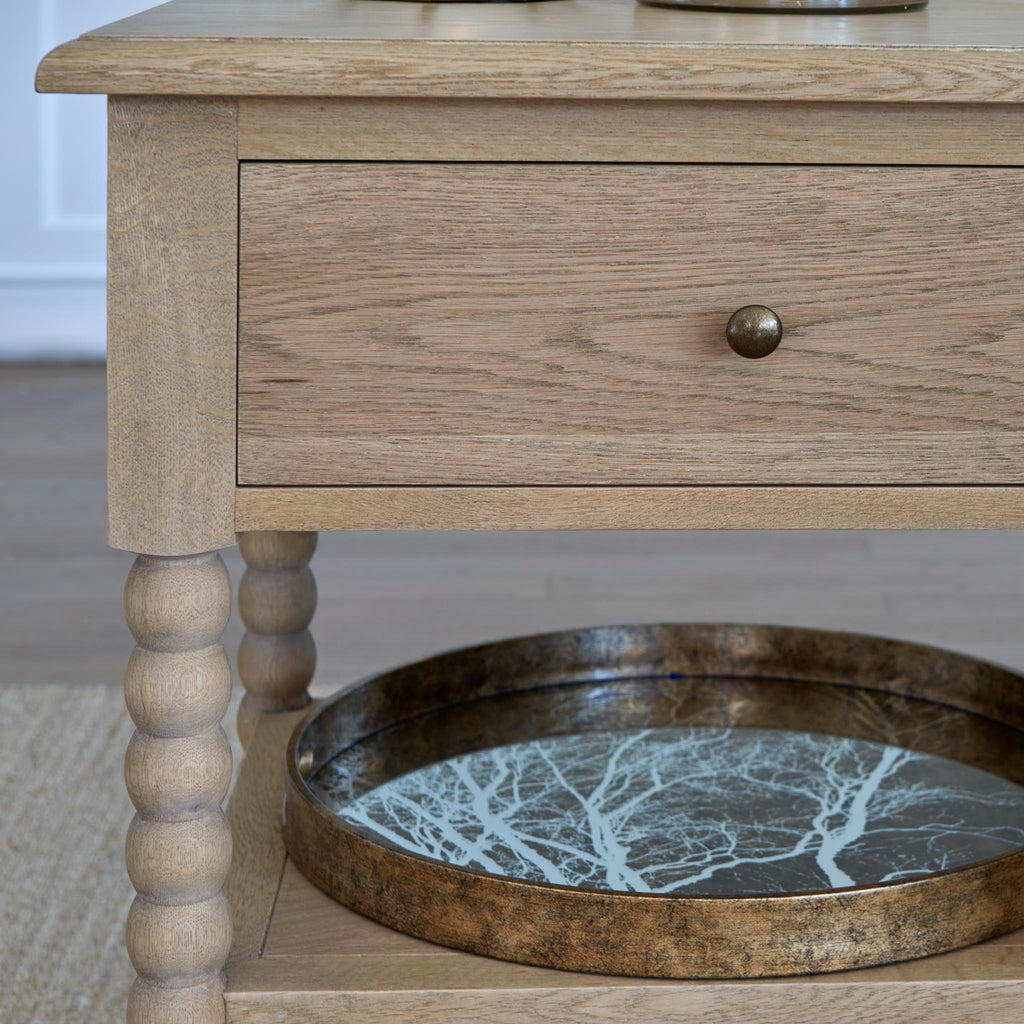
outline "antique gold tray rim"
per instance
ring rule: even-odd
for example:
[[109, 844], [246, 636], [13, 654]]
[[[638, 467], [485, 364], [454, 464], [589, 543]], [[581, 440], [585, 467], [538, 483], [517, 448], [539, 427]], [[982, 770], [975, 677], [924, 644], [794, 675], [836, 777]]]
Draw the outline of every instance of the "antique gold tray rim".
[[[891, 893], [921, 898], [937, 887], [941, 898], [963, 896], [973, 906], [993, 886], [1010, 895], [1024, 887], [1024, 849], [919, 877], [843, 888], [800, 891], [794, 893], [671, 895], [588, 889], [503, 876], [475, 868], [456, 867], [401, 848], [332, 814], [311, 791], [304, 778], [320, 765], [302, 764], [306, 730], [336, 704], [381, 681], [440, 667], [453, 660], [535, 644], [559, 644], [597, 636], [639, 633], [713, 641], [702, 657], [740, 658], [725, 669], [696, 668], [683, 672], [641, 666], [634, 674], [623, 668], [606, 677], [590, 668], [582, 678], [573, 678], [571, 665], [552, 668], [548, 681], [485, 693], [423, 709], [387, 723], [352, 740], [353, 746], [377, 733], [445, 709], [508, 694], [579, 684], [650, 680], [662, 678], [745, 679], [754, 682], [786, 681], [891, 694], [978, 716], [1022, 733], [1023, 709], [1005, 695], [1024, 687], [1024, 679], [1008, 669], [935, 647], [858, 634], [790, 627], [705, 624], [667, 625], [605, 627], [536, 635], [451, 651], [388, 672], [376, 674], [310, 709], [291, 735], [287, 750], [285, 838], [291, 857], [313, 883], [358, 912], [418, 937], [498, 958], [572, 970], [647, 977], [738, 978], [835, 971], [927, 956], [990, 938], [1024, 925], [1024, 905], [1013, 911], [1008, 899], [1002, 913], [966, 915], [954, 937], [898, 943], [884, 949], [844, 951], [801, 967], [785, 956], [727, 956], [728, 965], [638, 969], [621, 956], [598, 958], [598, 965], [578, 949], [551, 954], [542, 949], [524, 950], [513, 934], [488, 942], [452, 933], [449, 920], [410, 913], [417, 900], [397, 900], [404, 912], [381, 904], [379, 883], [408, 890], [402, 880], [417, 872], [460, 889], [460, 879], [478, 879], [492, 898], [544, 903], [543, 893], [562, 894], [571, 904], [581, 900], [613, 907], [617, 901], [693, 910], [711, 906], [766, 913], [809, 905], [817, 915], [859, 900]], [[756, 651], [781, 640], [800, 646], [870, 647], [905, 661], [931, 663], [930, 678], [960, 678], [966, 692], [937, 695], [898, 672], [887, 687], [876, 684], [873, 677], [852, 682], [842, 670], [802, 674], [796, 668], [752, 673], [743, 669], [757, 663]], [[347, 856], [339, 853], [337, 840], [345, 838], [351, 846]], [[351, 868], [365, 856], [371, 872]], [[991, 693], [975, 686], [979, 681], [995, 687]]]

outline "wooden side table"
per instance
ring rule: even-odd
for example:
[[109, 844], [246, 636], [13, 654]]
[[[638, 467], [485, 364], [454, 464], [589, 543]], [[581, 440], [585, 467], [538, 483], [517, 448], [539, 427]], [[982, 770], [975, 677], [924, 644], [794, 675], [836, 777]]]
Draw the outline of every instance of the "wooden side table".
[[[1018, 1020], [1024, 991], [1024, 936], [916, 963], [820, 978], [735, 983], [651, 982], [565, 974], [467, 956], [392, 933], [333, 904], [287, 866], [279, 828], [283, 746], [314, 670], [312, 554], [319, 529], [1022, 528], [1021, 388], [1024, 383], [1024, 10], [1011, 0], [935, 1], [925, 10], [857, 18], [752, 16], [671, 11], [614, 0], [537, 4], [427, 6], [366, 0], [177, 0], [59, 47], [40, 66], [39, 90], [110, 93], [109, 542], [139, 554], [125, 590], [126, 617], [137, 642], [126, 676], [127, 706], [138, 728], [126, 756], [126, 783], [138, 812], [127, 839], [127, 867], [137, 891], [126, 938], [138, 974], [128, 1019], [159, 1022], [604, 1020], [809, 1021], [824, 1017], [991, 1022]], [[232, 675], [220, 641], [232, 594], [218, 551], [240, 537], [248, 568], [238, 598], [248, 631], [239, 654], [246, 761], [226, 818], [231, 756], [221, 723]], [[770, 307], [777, 322], [748, 317], [726, 344], [729, 317], [746, 305]], [[783, 338], [767, 359], [753, 350], [769, 327]]]

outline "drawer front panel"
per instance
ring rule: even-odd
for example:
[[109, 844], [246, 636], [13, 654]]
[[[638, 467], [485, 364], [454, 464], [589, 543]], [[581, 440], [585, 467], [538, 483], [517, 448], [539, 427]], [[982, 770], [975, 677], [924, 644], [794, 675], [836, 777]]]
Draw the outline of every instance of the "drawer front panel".
[[[1024, 171], [1015, 169], [493, 164], [244, 163], [241, 206], [238, 466], [241, 485], [498, 484], [1009, 483], [1023, 480], [1024, 290]], [[730, 314], [751, 302], [772, 307], [784, 323], [783, 343], [766, 359], [742, 359], [725, 342]]]

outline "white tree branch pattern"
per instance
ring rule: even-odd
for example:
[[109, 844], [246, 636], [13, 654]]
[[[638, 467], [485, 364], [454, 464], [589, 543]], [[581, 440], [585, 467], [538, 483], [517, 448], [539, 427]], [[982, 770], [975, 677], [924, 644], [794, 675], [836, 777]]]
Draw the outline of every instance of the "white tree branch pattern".
[[403, 849], [460, 866], [525, 879], [593, 889], [685, 895], [790, 892], [840, 888], [900, 879], [963, 866], [1024, 847], [1024, 788], [986, 772], [953, 761], [885, 745], [809, 733], [700, 727], [593, 733], [554, 737], [471, 753], [413, 771], [350, 801], [339, 795], [347, 788], [327, 764], [314, 782], [320, 798], [339, 815]]

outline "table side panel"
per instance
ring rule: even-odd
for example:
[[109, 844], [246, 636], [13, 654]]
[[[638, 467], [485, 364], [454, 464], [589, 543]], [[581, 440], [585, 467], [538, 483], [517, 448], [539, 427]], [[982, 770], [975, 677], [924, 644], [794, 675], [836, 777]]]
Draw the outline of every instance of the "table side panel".
[[394, 487], [238, 488], [236, 492], [237, 530], [540, 530], [675, 529], [1024, 529], [1024, 487], [522, 487]]
[[237, 184], [236, 104], [233, 100], [113, 97], [110, 102], [108, 263], [108, 474], [109, 542], [113, 547], [155, 555], [185, 555], [233, 545], [236, 423]]
[[[404, 991], [379, 992], [372, 989], [371, 965], [350, 962], [343, 966], [366, 979], [341, 992], [328, 989], [329, 980], [344, 968], [331, 958], [307, 958], [304, 968], [284, 964], [276, 977], [268, 972], [264, 977], [265, 991], [249, 982], [244, 990], [226, 992], [228, 1019], [233, 1024], [277, 1024], [282, 1020], [300, 1020], [307, 1024], [334, 1024], [349, 1017], [365, 1024], [518, 1024], [526, 1018], [541, 1024], [596, 1024], [627, 1019], [638, 1024], [674, 1024], [681, 1020], [698, 1020], [703, 1024], [819, 1024], [823, 1020], [910, 1024], [1018, 1024], [1024, 984], [1021, 980], [926, 982], [897, 987], [889, 984], [876, 985], [849, 980], [836, 984], [779, 985], [694, 983], [710, 987], [691, 988], [676, 984], [664, 988], [639, 985], [471, 990], [459, 989], [443, 991], [417, 989], [415, 974]], [[389, 965], [388, 973], [395, 976], [409, 970], [409, 965]], [[432, 966], [421, 972], [433, 976]], [[297, 982], [292, 989], [286, 979]]]
[[1024, 107], [1011, 104], [832, 103], [743, 101], [394, 98], [339, 98], [243, 97], [239, 99], [239, 157], [243, 160], [390, 160], [632, 162], [957, 165], [1016, 165], [1024, 153]]

